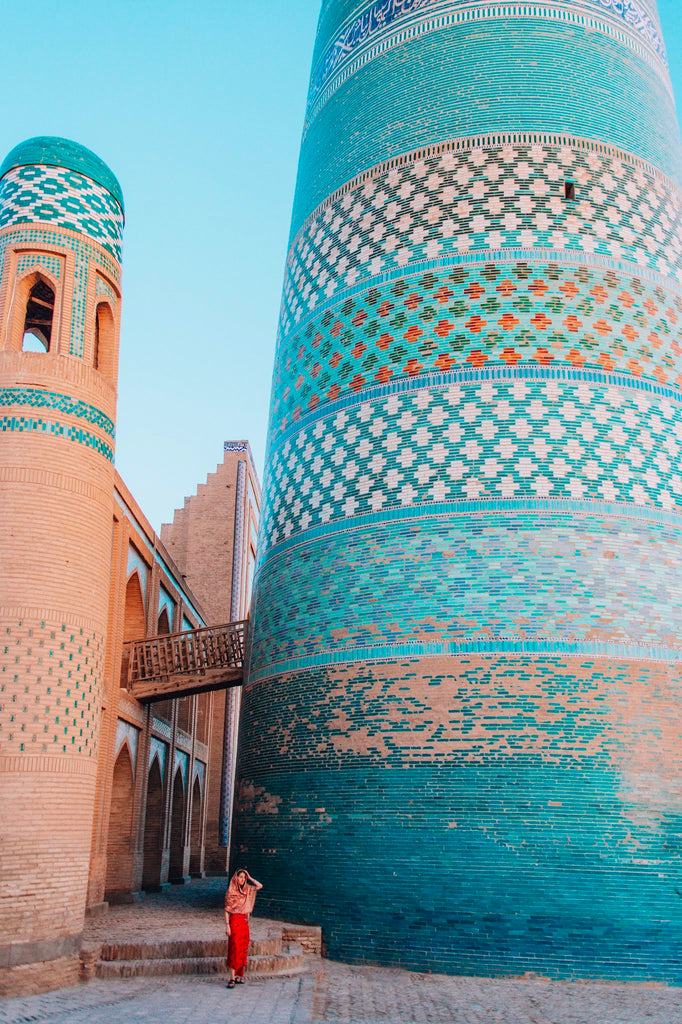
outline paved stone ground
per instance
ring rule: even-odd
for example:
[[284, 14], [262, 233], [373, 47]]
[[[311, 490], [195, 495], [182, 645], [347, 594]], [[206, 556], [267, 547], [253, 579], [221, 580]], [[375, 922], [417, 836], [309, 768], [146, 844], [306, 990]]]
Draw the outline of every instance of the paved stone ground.
[[[182, 886], [171, 886], [162, 893], [147, 895], [141, 902], [111, 907], [108, 913], [87, 920], [83, 938], [83, 947], [90, 948], [108, 942], [120, 944], [146, 941], [162, 941], [204, 939], [219, 939], [225, 937], [224, 911], [224, 899], [227, 883], [226, 878], [212, 878]], [[254, 939], [264, 939], [281, 934], [282, 923], [251, 917], [251, 934]]]
[[307, 976], [251, 981], [242, 987], [227, 991], [224, 978], [150, 978], [91, 983], [86, 986], [0, 1004], [0, 1024], [229, 1024], [467, 1024], [682, 1024], [682, 989], [604, 984], [564, 984], [523, 980], [495, 981], [422, 975], [377, 968], [353, 968], [327, 961], [316, 961]]
[[[227, 991], [224, 977], [189, 978], [178, 977], [99, 981], [72, 989], [0, 1003], [0, 1024], [249, 1024], [682, 1024], [682, 988], [597, 983], [575, 984], [528, 980], [495, 980], [448, 977], [369, 967], [356, 968], [312, 957], [308, 974], [298, 977], [251, 980], [242, 987]], [[149, 898], [140, 904], [119, 908], [88, 923], [86, 940], [90, 946], [106, 941], [216, 937], [223, 933], [222, 900], [226, 880], [213, 880]], [[253, 919], [253, 932], [264, 938], [277, 929], [277, 923]]]

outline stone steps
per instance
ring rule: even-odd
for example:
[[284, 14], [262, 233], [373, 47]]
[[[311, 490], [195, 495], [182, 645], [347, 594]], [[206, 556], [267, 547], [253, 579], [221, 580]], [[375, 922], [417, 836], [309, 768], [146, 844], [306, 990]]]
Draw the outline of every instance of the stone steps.
[[[225, 957], [186, 957], [164, 958], [158, 957], [130, 960], [99, 960], [95, 967], [94, 976], [99, 979], [124, 978], [181, 975], [226, 975], [228, 971]], [[291, 943], [279, 955], [250, 955], [247, 966], [247, 974], [250, 978], [291, 976], [302, 973], [306, 970], [300, 945]]]
[[[94, 977], [100, 979], [141, 977], [145, 976], [226, 974], [227, 939], [193, 939], [188, 940], [154, 941], [105, 944], [97, 950], [83, 951], [81, 957], [84, 968], [84, 977]], [[294, 975], [305, 971], [304, 949], [301, 943], [281, 935], [258, 940], [251, 940], [246, 974], [252, 977], [269, 977]]]
[[[227, 956], [228, 942], [226, 938], [213, 938], [211, 939], [171, 940], [161, 941], [151, 940], [129, 943], [106, 943], [100, 948], [99, 956], [102, 961], [129, 961], [141, 959], [219, 958]], [[275, 936], [267, 939], [251, 940], [249, 947], [249, 956], [282, 954], [284, 942], [282, 936]]]

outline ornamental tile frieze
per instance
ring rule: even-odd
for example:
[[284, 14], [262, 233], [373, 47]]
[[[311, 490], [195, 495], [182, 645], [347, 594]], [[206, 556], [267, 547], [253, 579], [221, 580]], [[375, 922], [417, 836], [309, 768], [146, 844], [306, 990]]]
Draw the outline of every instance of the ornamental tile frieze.
[[312, 76], [309, 95], [307, 120], [311, 119], [349, 71], [413, 36], [474, 20], [533, 18], [553, 19], [584, 24], [590, 15], [601, 15], [607, 19], [602, 25], [590, 19], [590, 27], [612, 32], [614, 25], [626, 30], [629, 35], [620, 34], [620, 42], [628, 42], [628, 35], [644, 45], [667, 67], [665, 46], [655, 21], [642, 5], [631, 0], [573, 0], [569, 3], [530, 4], [526, 3], [496, 4], [458, 0], [378, 0], [344, 25], [340, 33], [325, 50]]
[[[378, 281], [412, 266], [435, 268], [462, 260], [467, 254], [488, 252], [493, 257], [504, 256], [504, 249], [538, 251], [536, 259], [542, 259], [542, 249], [621, 261], [682, 281], [681, 202], [679, 192], [665, 177], [655, 174], [642, 163], [587, 148], [510, 145], [450, 152], [423, 159], [412, 159], [378, 171], [338, 193], [308, 220], [292, 243], [287, 262], [280, 325], [283, 338], [308, 319], [311, 313], [365, 280]], [[565, 200], [566, 181], [575, 184], [575, 201]]]
[[485, 499], [558, 499], [630, 504], [682, 513], [682, 396], [673, 391], [667, 398], [621, 383], [595, 382], [577, 373], [573, 380], [540, 379], [520, 370], [508, 372], [507, 379], [498, 380], [481, 370], [478, 380], [418, 387], [411, 392], [357, 402], [322, 417], [289, 437], [283, 445], [271, 453], [261, 529], [263, 551], [296, 534], [327, 523], [401, 507]]

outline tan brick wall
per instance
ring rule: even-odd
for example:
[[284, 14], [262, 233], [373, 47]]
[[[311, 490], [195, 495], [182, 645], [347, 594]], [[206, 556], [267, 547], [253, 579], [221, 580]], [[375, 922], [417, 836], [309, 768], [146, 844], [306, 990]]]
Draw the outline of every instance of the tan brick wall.
[[79, 981], [81, 970], [79, 955], [75, 955], [37, 964], [22, 965], [11, 968], [0, 968], [0, 998], [11, 996], [16, 997], [42, 993], [52, 990], [74, 985]]
[[[250, 461], [250, 453], [243, 451], [225, 452], [224, 460], [197, 490], [196, 494], [185, 499], [183, 508], [176, 510], [173, 522], [162, 526], [161, 539], [186, 575], [188, 584], [201, 602], [212, 624], [229, 623], [233, 614], [233, 592], [239, 463], [244, 463], [256, 497], [261, 491]], [[233, 691], [214, 693], [207, 707], [210, 712], [208, 726], [210, 750], [206, 797], [205, 870], [209, 873], [221, 873], [228, 870], [228, 851], [219, 842], [226, 705], [229, 701], [228, 719], [235, 720], [238, 715], [239, 695]], [[238, 617], [246, 614], [244, 575], [248, 564], [246, 552], [241, 550], [241, 585], [238, 589]], [[242, 543], [245, 549], [248, 545], [249, 531], [247, 515]], [[247, 485], [244, 500], [249, 505], [249, 489]]]
[[[50, 352], [35, 353], [12, 350], [13, 334], [0, 321], [0, 389], [3, 393], [4, 430], [0, 450], [0, 570], [0, 770], [2, 774], [0, 873], [0, 982], [6, 992], [35, 991], [78, 978], [78, 944], [84, 921], [101, 715], [112, 530], [113, 480], [113, 425], [116, 402], [115, 385], [92, 367], [92, 352], [86, 347], [82, 358], [72, 354], [72, 317], [94, 318], [94, 289], [81, 310], [70, 304], [74, 285], [72, 262], [62, 266]], [[9, 302], [16, 258], [9, 252], [1, 285], [3, 317], [18, 315]], [[92, 260], [112, 261], [94, 246]]]

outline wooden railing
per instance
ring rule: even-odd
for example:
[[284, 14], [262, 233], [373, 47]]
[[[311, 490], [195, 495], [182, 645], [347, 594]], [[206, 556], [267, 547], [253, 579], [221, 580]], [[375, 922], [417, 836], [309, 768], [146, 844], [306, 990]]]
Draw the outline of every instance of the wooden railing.
[[124, 655], [128, 659], [127, 688], [136, 699], [143, 701], [165, 700], [242, 684], [246, 626], [246, 622], [242, 621], [219, 626], [207, 627], [182, 633], [168, 634], [126, 644]]

